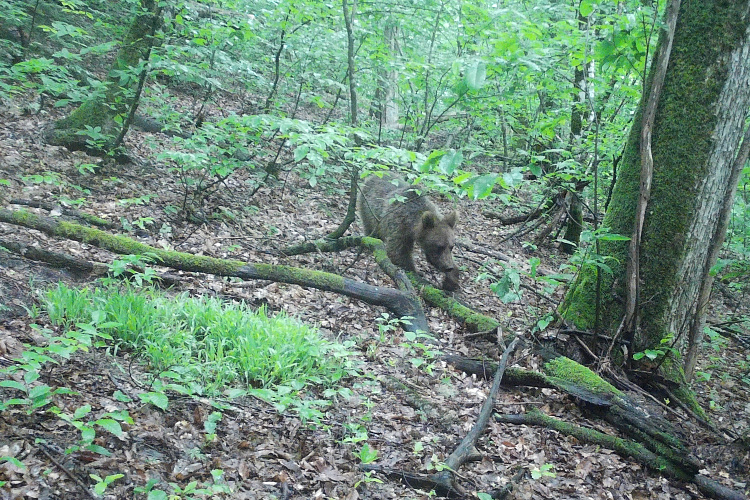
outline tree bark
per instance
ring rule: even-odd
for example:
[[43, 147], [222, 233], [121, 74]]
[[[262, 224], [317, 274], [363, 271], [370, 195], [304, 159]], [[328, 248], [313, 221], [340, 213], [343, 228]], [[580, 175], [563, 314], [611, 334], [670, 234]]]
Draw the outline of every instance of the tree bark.
[[[719, 216], [719, 224], [715, 229], [715, 236], [712, 240], [707, 265], [713, 266], [718, 258], [718, 254], [722, 247], [731, 216], [734, 199], [740, 175], [750, 155], [750, 127], [745, 132], [741, 148], [734, 162], [733, 169], [729, 181], [729, 185], [732, 190], [725, 200]], [[687, 380], [691, 380], [694, 373], [699, 348], [701, 344], [705, 322], [705, 308], [708, 304], [713, 283], [713, 277], [709, 268], [705, 270], [705, 278], [699, 296], [696, 312], [692, 319], [685, 362], [685, 375]]]
[[[717, 1], [683, 2], [678, 13], [671, 56], [666, 71], [663, 90], [657, 101], [652, 133], [653, 182], [644, 215], [639, 247], [638, 312], [639, 320], [629, 354], [660, 346], [661, 339], [674, 335], [681, 342], [673, 345], [683, 349], [691, 321], [700, 309], [701, 286], [716, 258], [710, 250], [712, 241], [724, 236], [720, 221], [722, 208], [734, 192], [732, 173], [750, 100], [750, 1], [727, 2]], [[628, 140], [610, 205], [602, 225], [613, 233], [630, 236], [634, 233], [641, 180], [641, 126], [648, 101], [643, 99]], [[624, 318], [629, 243], [619, 241], [601, 241], [602, 253], [613, 258], [608, 263], [614, 272], [603, 275], [602, 292], [602, 326], [613, 333]], [[596, 274], [594, 268], [584, 268], [568, 294], [561, 310], [564, 317], [572, 321], [581, 329], [591, 329], [596, 322], [595, 304]], [[666, 377], [683, 383], [679, 364], [672, 358], [659, 366]], [[652, 66], [649, 82], [653, 82], [657, 66]]]
[[353, 23], [356, 14], [357, 0], [353, 0], [353, 4], [350, 10], [347, 0], [342, 0], [343, 14], [347, 36], [347, 56], [350, 102], [351, 122], [352, 126], [357, 126], [358, 120], [358, 109], [356, 87], [355, 54], [354, 48]]
[[399, 110], [398, 105], [395, 100], [396, 94], [398, 72], [393, 67], [391, 61], [397, 57], [398, 53], [397, 37], [399, 29], [398, 24], [392, 21], [388, 21], [383, 34], [383, 42], [389, 57], [388, 62], [381, 63], [377, 73], [377, 87], [375, 92], [374, 107], [374, 115], [379, 123], [379, 127], [389, 130], [395, 129], [398, 123], [398, 116]]

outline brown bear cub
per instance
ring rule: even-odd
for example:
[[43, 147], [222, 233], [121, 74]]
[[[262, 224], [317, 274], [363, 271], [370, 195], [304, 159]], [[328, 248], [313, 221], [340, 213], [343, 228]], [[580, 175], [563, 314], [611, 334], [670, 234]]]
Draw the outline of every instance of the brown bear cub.
[[459, 288], [459, 275], [451, 254], [455, 241], [454, 227], [457, 221], [457, 213], [453, 211], [442, 217], [436, 206], [421, 192], [421, 188], [406, 183], [403, 179], [393, 176], [385, 175], [381, 178], [375, 175], [369, 177], [363, 186], [358, 201], [358, 210], [363, 222], [366, 234], [383, 240], [389, 259], [396, 265], [408, 271], [416, 272], [413, 256], [413, 249], [415, 242], [421, 247], [428, 262], [445, 274], [443, 289], [451, 291]]

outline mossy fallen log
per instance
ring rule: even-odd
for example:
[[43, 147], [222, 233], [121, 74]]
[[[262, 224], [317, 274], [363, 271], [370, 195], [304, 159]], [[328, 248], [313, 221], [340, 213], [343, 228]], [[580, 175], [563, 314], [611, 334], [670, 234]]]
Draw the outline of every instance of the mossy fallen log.
[[370, 304], [385, 307], [397, 317], [409, 317], [413, 318], [404, 327], [413, 331], [429, 332], [429, 327], [418, 298], [414, 295], [396, 289], [374, 286], [330, 273], [290, 266], [253, 263], [197, 255], [161, 249], [135, 241], [130, 238], [39, 215], [23, 210], [12, 211], [3, 209], [0, 213], [0, 221], [38, 230], [50, 236], [69, 239], [93, 245], [118, 254], [131, 255], [151, 255], [163, 266], [184, 271], [236, 277], [243, 279], [260, 279], [287, 283], [342, 294]]
[[[675, 479], [694, 482], [708, 497], [721, 499], [745, 498], [743, 494], [725, 487], [715, 481], [697, 474], [703, 466], [692, 454], [670, 423], [656, 412], [647, 411], [626, 393], [617, 389], [588, 368], [565, 357], [559, 356], [550, 359], [543, 365], [543, 373], [508, 370], [503, 377], [503, 385], [525, 385], [537, 387], [554, 387], [572, 396], [586, 411], [587, 415], [604, 419], [631, 439], [624, 439], [550, 417], [533, 408], [523, 415], [497, 415], [496, 420], [507, 423], [544, 426], [575, 437], [579, 440], [604, 446]], [[455, 356], [444, 356], [445, 360], [460, 369], [488, 378], [493, 377], [496, 364], [473, 360], [468, 360]]]
[[[383, 271], [395, 281], [400, 290], [409, 290], [397, 276], [401, 270], [391, 262], [387, 255], [384, 243], [379, 239], [370, 237], [350, 236], [334, 239], [322, 239], [288, 247], [280, 252], [287, 256], [319, 252], [337, 252], [356, 247], [360, 247], [372, 254], [376, 262]], [[427, 304], [442, 309], [455, 319], [463, 323], [467, 330], [474, 332], [490, 332], [499, 326], [499, 322], [495, 319], [477, 312], [463, 304], [419, 275], [411, 273], [407, 273], [412, 285]]]
[[745, 500], [746, 496], [742, 493], [728, 488], [705, 476], [685, 470], [680, 465], [661, 455], [653, 452], [639, 442], [608, 435], [591, 428], [578, 426], [546, 415], [536, 408], [531, 408], [526, 414], [511, 414], [496, 415], [494, 420], [505, 423], [540, 426], [555, 430], [566, 435], [572, 436], [584, 443], [595, 444], [612, 450], [623, 456], [632, 458], [643, 465], [677, 480], [694, 483], [702, 493], [711, 498], [722, 500]]

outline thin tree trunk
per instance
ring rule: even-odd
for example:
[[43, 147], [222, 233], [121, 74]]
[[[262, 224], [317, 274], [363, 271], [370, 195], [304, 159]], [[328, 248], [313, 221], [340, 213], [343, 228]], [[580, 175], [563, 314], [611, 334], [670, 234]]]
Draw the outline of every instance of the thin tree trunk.
[[[268, 113], [274, 101], [278, 88], [280, 77], [280, 63], [281, 56], [286, 44], [286, 29], [282, 28], [279, 35], [279, 44], [274, 56], [274, 78], [271, 90], [268, 95], [262, 108], [264, 113]], [[285, 26], [289, 16], [287, 13], [284, 25]]]
[[671, 53], [681, 0], [672, 0], [668, 6], [666, 27], [660, 49], [655, 60], [654, 76], [648, 98], [644, 99], [645, 105], [642, 122], [640, 142], [640, 155], [641, 165], [639, 194], [634, 227], [630, 243], [630, 254], [627, 262], [626, 281], [626, 309], [622, 325], [628, 339], [631, 343], [638, 325], [637, 308], [639, 300], [640, 266], [640, 251], [646, 210], [651, 194], [654, 167], [651, 141], [657, 105], [663, 88]]
[[[395, 129], [398, 123], [398, 114], [399, 110], [398, 105], [395, 100], [398, 74], [395, 69], [389, 67], [382, 70], [380, 77], [381, 93], [380, 112], [380, 122], [385, 129]], [[396, 58], [398, 51], [397, 43], [398, 25], [389, 24], [386, 28], [384, 33], [385, 43], [391, 57]]]
[[353, 30], [353, 21], [356, 14], [357, 4], [357, 0], [354, 0], [350, 11], [348, 4], [348, 0], [342, 0], [343, 13], [347, 35], [347, 57], [349, 84], [350, 102], [351, 124], [356, 127], [358, 120], [358, 110], [356, 88], [355, 54]]

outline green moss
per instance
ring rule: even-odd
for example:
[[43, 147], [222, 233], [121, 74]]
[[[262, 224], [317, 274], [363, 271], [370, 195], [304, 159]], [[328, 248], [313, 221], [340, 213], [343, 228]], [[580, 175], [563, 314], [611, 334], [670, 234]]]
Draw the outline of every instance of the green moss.
[[80, 216], [83, 220], [89, 223], [94, 225], [106, 227], [110, 226], [109, 221], [93, 215], [81, 212]]
[[386, 250], [384, 244], [380, 239], [372, 237], [367, 236], [362, 238], [361, 242], [364, 248], [367, 248], [373, 255], [374, 259], [378, 262], [388, 259]]
[[[100, 95], [90, 98], [68, 116], [54, 123], [54, 126], [45, 130], [45, 140], [50, 144], [66, 146], [72, 149], [85, 149], [95, 153], [104, 152], [114, 140], [115, 135], [118, 131], [116, 124], [113, 119], [114, 111], [104, 104], [105, 96]], [[88, 143], [89, 136], [79, 134], [78, 132], [87, 130], [87, 126], [94, 129], [98, 128], [100, 133], [108, 137], [96, 147], [93, 142]], [[101, 145], [103, 149], [96, 149]]]
[[23, 209], [12, 212], [12, 216], [11, 218], [13, 222], [26, 227], [33, 227], [40, 218], [35, 214]]
[[341, 276], [334, 274], [321, 271], [302, 269], [289, 266], [264, 264], [252, 264], [251, 266], [260, 274], [261, 280], [263, 277], [272, 278], [281, 281], [291, 283], [313, 282], [315, 287], [326, 290], [343, 290], [345, 279]]
[[362, 243], [365, 247], [369, 248], [373, 248], [381, 244], [382, 244], [382, 240], [373, 237], [367, 236], [363, 237], [362, 238]]
[[271, 279], [288, 283], [307, 284], [323, 289], [332, 290], [342, 290], [344, 286], [344, 278], [335, 274], [286, 266], [263, 264], [249, 264], [240, 261], [226, 260], [160, 249], [143, 244], [123, 236], [111, 235], [97, 229], [88, 228], [75, 224], [59, 222], [56, 231], [57, 236], [69, 238], [98, 246], [120, 254], [153, 255], [160, 264], [185, 270], [203, 272], [218, 275], [248, 277], [260, 279]]
[[[574, 323], [579, 330], [593, 330], [596, 323], [596, 269], [592, 266], [588, 266], [581, 269], [579, 275], [571, 287], [560, 309], [560, 313], [565, 319]], [[615, 304], [608, 304], [609, 314], [602, 310], [602, 316], [600, 326], [604, 329], [609, 328], [610, 322], [604, 319], [605, 313], [608, 318], [618, 316], [618, 311], [622, 311], [622, 307]], [[612, 275], [602, 272], [602, 290], [609, 290], [613, 283]]]
[[[146, 0], [141, 3], [145, 10], [140, 11], [131, 24], [126, 38], [118, 51], [114, 63], [106, 81], [106, 92], [94, 94], [67, 117], [56, 122], [53, 127], [45, 131], [45, 138], [50, 144], [62, 145], [77, 149], [87, 149], [93, 152], [103, 152], [110, 148], [119, 129], [113, 117], [124, 116], [129, 107], [131, 98], [128, 94], [129, 90], [134, 91], [137, 84], [137, 78], [124, 79], [123, 74], [134, 70], [142, 59], [148, 59], [153, 41], [152, 34], [160, 21], [159, 10], [152, 0]], [[86, 143], [86, 137], [77, 133], [88, 128], [101, 128], [100, 132], [106, 136], [103, 143], [92, 147]], [[126, 82], [123, 87], [122, 82]]]
[[678, 399], [684, 403], [699, 416], [705, 420], [710, 420], [704, 409], [701, 407], [696, 398], [696, 394], [685, 385], [680, 385], [673, 393]]
[[170, 267], [174, 267], [188, 271], [205, 272], [218, 275], [233, 275], [246, 263], [239, 261], [225, 260], [160, 249], [143, 244], [124, 236], [112, 235], [97, 229], [90, 228], [67, 222], [61, 221], [56, 224], [55, 231], [56, 235], [95, 245], [119, 254], [132, 255], [141, 255], [150, 254], [154, 256], [160, 264]]
[[436, 307], [443, 309], [452, 317], [462, 320], [470, 331], [489, 331], [499, 326], [498, 322], [490, 317], [476, 312], [463, 305], [451, 297], [447, 296], [444, 292], [431, 286], [425, 285], [419, 281], [413, 280], [414, 286], [421, 286], [421, 295], [426, 302]]
[[87, 124], [92, 127], [101, 126], [104, 130], [107, 118], [110, 114], [110, 109], [99, 100], [104, 97], [99, 95], [99, 99], [95, 97], [81, 104], [81, 106], [72, 112], [68, 117], [64, 118], [56, 123], [56, 128], [61, 129], [85, 130]]
[[545, 370], [553, 380], [556, 379], [571, 383], [586, 389], [592, 393], [600, 395], [612, 395], [623, 396], [623, 393], [604, 380], [591, 370], [584, 366], [564, 356], [560, 356], [545, 363]]

